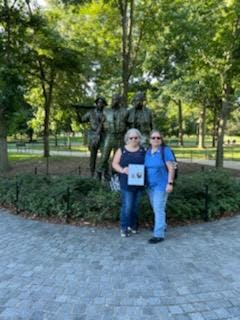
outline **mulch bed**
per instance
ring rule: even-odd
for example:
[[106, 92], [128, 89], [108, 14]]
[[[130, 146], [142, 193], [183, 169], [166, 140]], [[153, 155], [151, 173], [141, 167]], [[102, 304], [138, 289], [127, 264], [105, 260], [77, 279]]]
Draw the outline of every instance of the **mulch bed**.
[[[89, 162], [89, 158], [71, 157], [50, 157], [47, 165], [47, 161], [43, 158], [39, 159], [31, 159], [12, 162], [10, 171], [4, 174], [6, 176], [14, 176], [18, 174], [25, 173], [30, 173], [45, 174], [47, 173], [51, 175], [74, 175], [78, 174], [84, 177], [90, 177]], [[185, 174], [189, 174], [195, 172], [204, 170], [206, 168], [212, 168], [214, 167], [200, 165], [195, 163], [185, 163], [179, 162], [179, 175]], [[232, 169], [225, 169], [231, 172], [235, 176], [240, 177], [240, 171]]]

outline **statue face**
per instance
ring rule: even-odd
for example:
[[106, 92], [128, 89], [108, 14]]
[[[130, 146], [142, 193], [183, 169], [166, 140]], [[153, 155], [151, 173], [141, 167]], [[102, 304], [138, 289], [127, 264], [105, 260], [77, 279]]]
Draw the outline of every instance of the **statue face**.
[[102, 109], [105, 105], [104, 101], [102, 99], [98, 99], [96, 106], [97, 104], [97, 108]]
[[140, 91], [141, 92], [137, 92], [135, 96], [134, 95], [133, 103], [136, 109], [137, 108], [142, 108], [144, 104], [145, 98], [145, 97], [144, 93]]
[[118, 95], [114, 95], [112, 98], [112, 106], [113, 108], [117, 108], [120, 107], [121, 99], [122, 98]]
[[137, 108], [141, 108], [143, 105], [143, 101], [145, 101], [141, 98], [143, 97], [135, 97], [134, 102], [134, 106]]

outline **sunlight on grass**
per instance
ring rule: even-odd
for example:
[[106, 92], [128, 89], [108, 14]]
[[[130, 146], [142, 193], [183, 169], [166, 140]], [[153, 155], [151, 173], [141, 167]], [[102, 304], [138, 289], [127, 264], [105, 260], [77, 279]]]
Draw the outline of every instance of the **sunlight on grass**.
[[[185, 147], [176, 146], [172, 146], [177, 158], [195, 159], [214, 160], [216, 155], [216, 148], [212, 148], [199, 149], [196, 147], [191, 147], [183, 146]], [[9, 152], [9, 157], [10, 161], [16, 161], [41, 159], [42, 155], [26, 153], [31, 150], [26, 150], [26, 152], [13, 152]], [[240, 146], [237, 145], [224, 146], [224, 159], [232, 161], [240, 161]], [[57, 148], [51, 148], [52, 151], [69, 151], [73, 153], [78, 151], [83, 152], [88, 152], [88, 147], [79, 145], [81, 146], [72, 146], [71, 151], [67, 147]], [[41, 146], [38, 146], [39, 150], [43, 150]]]
[[42, 156], [40, 155], [25, 154], [21, 153], [9, 153], [9, 160], [11, 161], [15, 161], [30, 160], [34, 160], [42, 158]]
[[[216, 148], [213, 148], [199, 149], [195, 147], [173, 147], [173, 149], [175, 153], [177, 158], [203, 159], [210, 160], [214, 160], [216, 155]], [[239, 161], [240, 159], [240, 147], [238, 146], [228, 146], [224, 148], [224, 159], [226, 160]]]

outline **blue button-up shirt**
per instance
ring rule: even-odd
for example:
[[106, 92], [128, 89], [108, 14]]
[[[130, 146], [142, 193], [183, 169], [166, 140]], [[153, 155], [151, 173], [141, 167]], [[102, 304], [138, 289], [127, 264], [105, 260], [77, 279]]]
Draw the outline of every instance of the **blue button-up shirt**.
[[[146, 177], [147, 186], [151, 188], [155, 188], [157, 190], [161, 191], [165, 191], [168, 181], [168, 172], [165, 164], [162, 158], [162, 154], [161, 147], [162, 149], [161, 145], [156, 152], [152, 153], [150, 147], [146, 153], [145, 159]], [[164, 156], [165, 162], [170, 161], [175, 161], [174, 157], [170, 148], [166, 146], [164, 146]]]

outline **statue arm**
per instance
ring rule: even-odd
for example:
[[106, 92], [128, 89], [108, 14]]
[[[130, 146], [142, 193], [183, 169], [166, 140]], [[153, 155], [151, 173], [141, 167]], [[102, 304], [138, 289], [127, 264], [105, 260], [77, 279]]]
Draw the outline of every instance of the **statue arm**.
[[85, 113], [82, 117], [80, 114], [80, 122], [83, 123], [91, 121], [90, 120], [90, 112]]
[[[94, 107], [96, 106], [84, 105], [75, 104], [77, 105], [72, 104], [71, 107], [74, 108], [77, 115], [77, 118], [80, 123], [89, 122], [90, 120], [90, 112], [89, 110], [96, 108]], [[87, 112], [83, 115], [81, 114], [85, 111], [87, 110], [89, 111]]]

